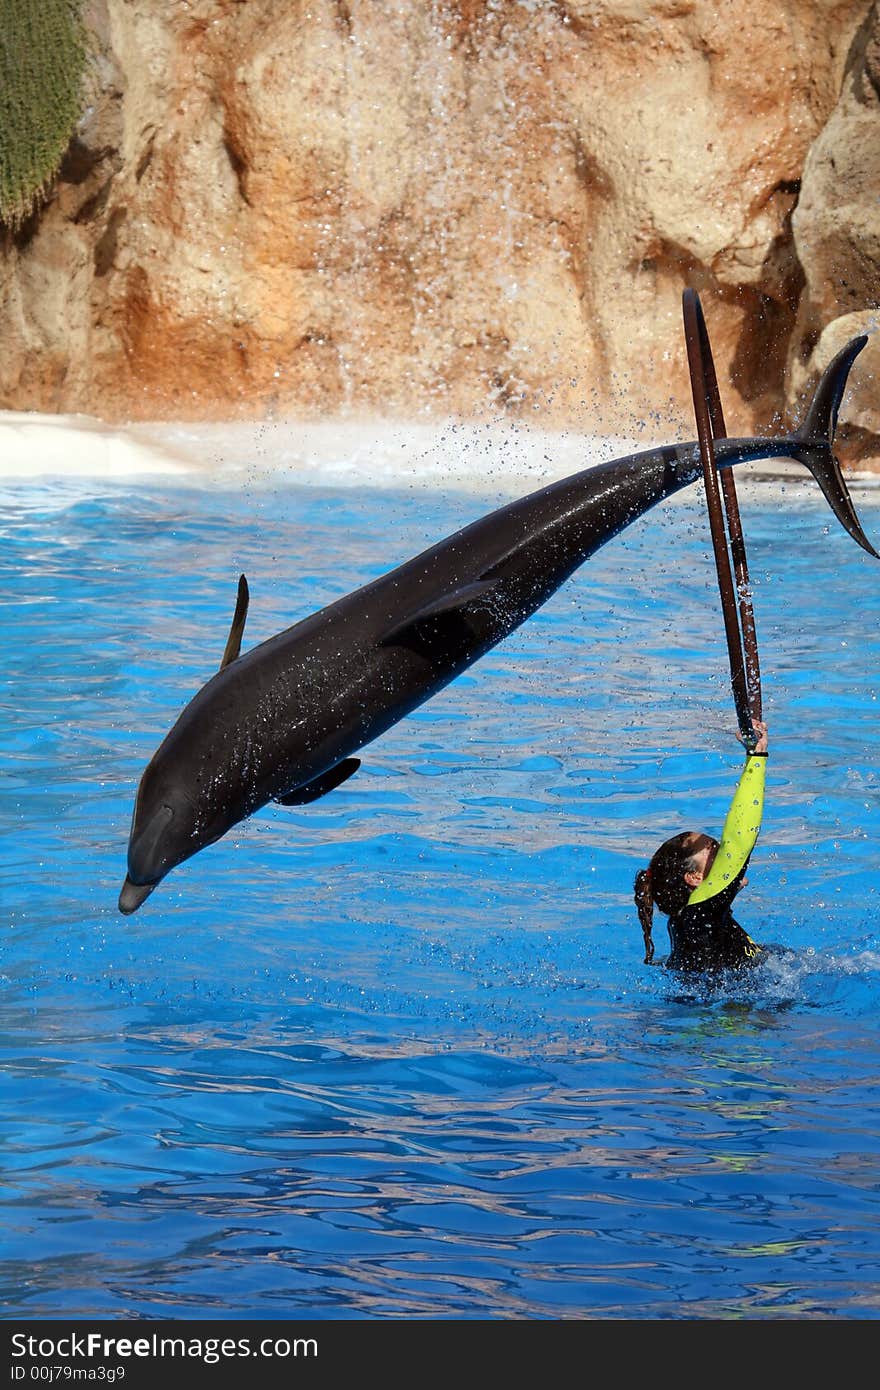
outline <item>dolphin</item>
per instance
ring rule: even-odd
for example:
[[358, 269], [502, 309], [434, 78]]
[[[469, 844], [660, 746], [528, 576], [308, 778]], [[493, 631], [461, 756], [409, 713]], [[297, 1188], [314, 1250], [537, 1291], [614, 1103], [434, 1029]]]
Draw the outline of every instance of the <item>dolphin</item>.
[[[240, 655], [248, 604], [248, 582], [241, 575], [235, 612], [220, 668], [190, 700], [143, 772], [135, 802], [119, 911], [133, 914], [171, 870], [216, 840], [269, 801], [299, 807], [327, 794], [356, 773], [361, 761], [352, 755], [439, 691], [532, 615], [588, 557], [650, 508], [702, 476], [699, 444], [691, 442], [664, 446], [590, 467], [492, 511], [382, 576]], [[791, 457], [809, 468], [842, 526], [870, 554], [878, 556], [862, 530], [832, 447], [838, 411], [851, 364], [868, 339], [861, 335], [840, 351], [822, 376], [802, 427], [793, 436], [717, 440], [714, 449], [719, 467], [766, 457]]]

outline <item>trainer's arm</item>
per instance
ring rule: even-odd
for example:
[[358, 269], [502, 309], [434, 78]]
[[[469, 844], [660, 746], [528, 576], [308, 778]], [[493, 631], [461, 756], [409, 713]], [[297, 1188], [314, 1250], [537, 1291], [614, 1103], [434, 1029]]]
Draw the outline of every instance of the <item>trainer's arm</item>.
[[753, 721], [759, 737], [755, 750], [748, 754], [725, 821], [720, 844], [709, 872], [693, 891], [688, 900], [689, 905], [706, 901], [722, 891], [741, 873], [754, 847], [760, 830], [763, 812], [767, 755], [767, 734], [766, 725]]

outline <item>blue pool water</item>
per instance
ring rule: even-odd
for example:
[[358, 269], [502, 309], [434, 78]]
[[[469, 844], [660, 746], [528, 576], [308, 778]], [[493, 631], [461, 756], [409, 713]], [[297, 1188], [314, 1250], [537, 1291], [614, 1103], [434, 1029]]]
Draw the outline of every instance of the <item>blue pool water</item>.
[[[876, 1318], [880, 1309], [880, 940], [878, 930], [880, 567], [844, 535], [810, 486], [755, 485], [743, 501], [772, 746], [766, 819], [737, 915], [756, 937], [791, 949], [745, 979], [698, 990], [643, 962], [631, 880], [659, 840], [683, 825], [718, 831], [740, 765], [708, 536], [699, 490], [637, 523], [589, 562], [536, 617], [433, 701], [365, 750], [359, 775], [325, 800], [299, 809], [268, 808], [173, 873], [132, 919], [116, 912], [134, 792], [141, 770], [180, 709], [220, 662], [241, 570], [251, 581], [250, 645], [497, 505], [501, 494], [295, 485], [287, 476], [252, 484], [176, 480], [8, 482], [1, 491], [3, 798], [0, 806], [3, 1316], [193, 1318]], [[869, 536], [880, 540], [880, 494], [853, 490]], [[668, 947], [662, 917], [655, 926], [659, 960]]]

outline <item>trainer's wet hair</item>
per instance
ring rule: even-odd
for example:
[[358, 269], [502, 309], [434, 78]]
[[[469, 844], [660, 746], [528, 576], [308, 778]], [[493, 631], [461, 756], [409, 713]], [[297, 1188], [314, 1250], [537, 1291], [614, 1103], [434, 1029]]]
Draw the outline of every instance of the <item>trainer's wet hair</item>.
[[651, 963], [655, 954], [652, 936], [653, 910], [655, 904], [668, 916], [672, 916], [685, 906], [692, 890], [685, 881], [685, 875], [697, 869], [695, 856], [698, 843], [703, 837], [697, 831], [685, 831], [665, 841], [654, 854], [648, 867], [637, 874], [634, 883], [634, 896], [645, 944], [645, 963]]

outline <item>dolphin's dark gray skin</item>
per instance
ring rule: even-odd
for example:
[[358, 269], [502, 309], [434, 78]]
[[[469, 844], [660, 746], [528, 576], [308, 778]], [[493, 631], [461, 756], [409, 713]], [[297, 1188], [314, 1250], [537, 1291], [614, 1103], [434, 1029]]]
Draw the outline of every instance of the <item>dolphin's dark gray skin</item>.
[[[657, 503], [702, 476], [699, 446], [692, 443], [663, 447], [592, 467], [497, 509], [380, 578], [337, 601], [240, 656], [248, 588], [242, 575], [236, 611], [221, 667], [188, 704], [144, 771], [136, 798], [128, 852], [128, 871], [118, 904], [123, 914], [134, 912], [170, 870], [214, 841], [270, 800], [299, 806], [327, 793], [351, 776], [361, 764], [351, 755], [440, 690], [535, 612], [591, 554]], [[838, 355], [820, 382], [803, 428], [794, 437], [718, 440], [715, 453], [720, 466], [771, 456], [794, 458], [809, 467], [842, 525], [872, 555], [831, 448], [839, 405], [850, 365], [867, 340], [859, 337]]]

